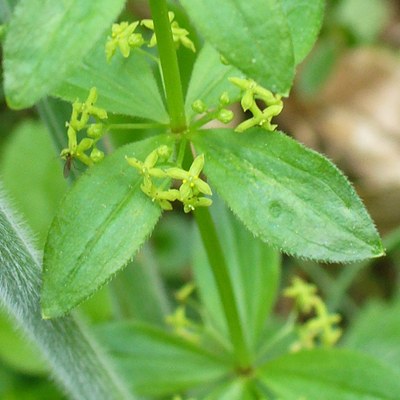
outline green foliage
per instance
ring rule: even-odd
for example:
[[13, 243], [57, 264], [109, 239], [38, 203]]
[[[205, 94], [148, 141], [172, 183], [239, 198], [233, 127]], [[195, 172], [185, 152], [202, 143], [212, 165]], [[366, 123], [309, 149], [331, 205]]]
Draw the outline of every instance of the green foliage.
[[101, 0], [95, 3], [81, 3], [76, 0], [66, 0], [62, 2], [55, 2], [51, 0], [42, 1], [39, 5], [29, 0], [21, 0], [18, 4], [9, 25], [4, 46], [5, 91], [8, 103], [11, 107], [20, 109], [31, 106], [41, 98], [51, 92], [60, 80], [64, 78], [74, 69], [99, 38], [101, 34], [117, 16], [124, 4], [124, 0], [116, 0], [111, 2], [107, 0]]
[[260, 369], [260, 380], [277, 395], [287, 400], [296, 400], [302, 397], [313, 399], [321, 398], [322, 393], [324, 400], [353, 400], [362, 398], [378, 400], [397, 399], [400, 387], [399, 376], [397, 372], [374, 359], [362, 354], [346, 350], [319, 350], [305, 351], [287, 355], [270, 362]]
[[[0, 0], [0, 7], [7, 9], [2, 21], [10, 17], [4, 45], [5, 95], [12, 108], [36, 106], [71, 174], [73, 185], [60, 202], [65, 185], [43, 126], [31, 120], [17, 127], [5, 150], [1, 170], [5, 186], [15, 198], [22, 213], [43, 242], [51, 218], [42, 265], [6, 202], [0, 200], [0, 298], [1, 304], [41, 354], [59, 385], [72, 399], [129, 399], [136, 395], [152, 398], [223, 400], [284, 399], [395, 399], [399, 391], [398, 352], [392, 352], [398, 332], [397, 305], [385, 313], [380, 305], [365, 312], [342, 343], [358, 351], [330, 348], [340, 336], [339, 315], [328, 307], [339, 302], [330, 291], [326, 304], [313, 284], [297, 280], [284, 292], [296, 301], [297, 311], [312, 314], [300, 319], [294, 310], [284, 324], [272, 314], [280, 292], [282, 262], [279, 251], [305, 259], [344, 263], [381, 256], [384, 250], [375, 226], [351, 184], [329, 160], [275, 129], [284, 101], [291, 88], [296, 67], [312, 49], [322, 23], [325, 1], [285, 0], [204, 0], [200, 2], [183, 0], [170, 11], [165, 0], [149, 0], [152, 19], [114, 23], [107, 37], [104, 31], [114, 21], [125, 2], [103, 0], [89, 5], [70, 0], [61, 2], [20, 0], [12, 18], [6, 0]], [[40, 364], [24, 362], [22, 343], [11, 343], [9, 325], [0, 328], [0, 340], [9, 344], [0, 356], [20, 372], [43, 373]], [[333, 46], [313, 56], [321, 62], [314, 76], [312, 60], [303, 77], [304, 91], [315, 92], [336, 53]], [[89, 323], [99, 342], [72, 317], [64, 316], [80, 304], [76, 315]], [[178, 67], [188, 73], [193, 65], [186, 94]], [[31, 392], [45, 399], [47, 386], [39, 385]], [[87, 166], [85, 173], [73, 169], [74, 158]], [[205, 129], [214, 119], [231, 127]], [[204, 42], [186, 27], [191, 18]], [[161, 215], [172, 211], [148, 241]], [[385, 330], [369, 324], [369, 320], [381, 320]], [[192, 60], [186, 65], [178, 65], [189, 52]], [[63, 100], [73, 102], [71, 118]], [[301, 346], [296, 342], [295, 331], [302, 335]], [[310, 351], [291, 352], [298, 347], [309, 347]], [[113, 364], [103, 355], [103, 349], [111, 356]], [[0, 396], [10, 388], [0, 386]], [[346, 282], [335, 288], [345, 291]], [[285, 311], [291, 306], [279, 301]], [[239, 114], [239, 106], [250, 116]], [[25, 396], [25, 386], [17, 394]], [[43, 98], [50, 94], [59, 99]], [[348, 12], [341, 12], [343, 22]]]
[[[143, 179], [125, 160], [124, 155], [134, 155], [142, 159], [155, 147], [168, 142], [168, 136], [162, 136], [149, 139], [140, 143], [128, 145], [119, 149], [101, 163], [93, 167], [86, 175], [82, 177], [64, 199], [61, 209], [52, 224], [45, 250], [44, 261], [44, 280], [42, 296], [43, 315], [48, 318], [62, 315], [88, 297], [132, 258], [135, 253], [152, 231], [161, 213], [161, 209], [144, 195], [139, 187]], [[64, 288], [60, 294], [60, 287]]]
[[196, 148], [207, 155], [205, 170], [211, 182], [233, 211], [252, 232], [268, 243], [290, 254], [320, 260], [346, 262], [369, 257], [376, 257], [383, 254], [382, 246], [378, 235], [364, 207], [349, 183], [333, 164], [322, 156], [308, 149], [281, 133], [254, 129], [246, 135], [235, 135], [231, 130], [208, 130], [193, 138]]

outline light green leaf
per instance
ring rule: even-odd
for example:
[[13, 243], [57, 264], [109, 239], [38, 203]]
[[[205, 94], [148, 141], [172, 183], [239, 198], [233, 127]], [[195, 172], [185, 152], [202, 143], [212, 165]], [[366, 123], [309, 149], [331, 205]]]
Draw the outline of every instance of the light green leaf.
[[208, 41], [233, 65], [263, 86], [275, 92], [286, 94], [291, 86], [294, 74], [294, 57], [290, 31], [281, 1], [277, 0], [249, 0], [245, 1], [229, 0], [204, 0], [200, 1], [186, 0], [181, 0], [182, 4], [195, 24]]
[[287, 355], [268, 363], [259, 370], [259, 379], [278, 396], [286, 400], [310, 399], [331, 400], [397, 400], [400, 389], [400, 374], [370, 357], [359, 353], [345, 350], [331, 349], [306, 351]]
[[[269, 313], [274, 303], [279, 284], [280, 258], [278, 252], [270, 248], [260, 240], [253, 237], [233, 215], [224, 206], [220, 200], [213, 199], [212, 213], [226, 258], [243, 327], [248, 341], [253, 349], [255, 349], [263, 332]], [[202, 300], [206, 307], [206, 315], [214, 326], [228, 338], [224, 315], [220, 302], [217, 288], [203, 247], [199, 243], [196, 247], [193, 264], [197, 283], [201, 294]]]
[[121, 372], [127, 379], [136, 393], [146, 395], [172, 395], [184, 390], [198, 386], [211, 384], [229, 373], [229, 365], [210, 352], [192, 343], [157, 328], [130, 322], [108, 324], [98, 328], [97, 332], [99, 337], [114, 358]]
[[379, 236], [370, 218], [361, 201], [345, 177], [330, 161], [280, 132], [267, 132], [261, 129], [254, 128], [241, 135], [227, 129], [201, 131], [192, 138], [198, 151], [205, 154], [205, 171], [211, 183], [233, 211], [252, 232], [266, 242], [290, 254], [313, 259], [338, 262], [348, 262], [383, 255], [383, 249]]
[[364, 352], [395, 368], [400, 372], [400, 347], [399, 343], [400, 333], [400, 299], [392, 304], [374, 302], [362, 310], [344, 338], [344, 345], [349, 348]]
[[105, 37], [98, 41], [94, 48], [85, 58], [81, 65], [70, 74], [53, 90], [52, 94], [72, 102], [77, 98], [86, 99], [90, 89], [96, 87], [99, 94], [97, 105], [111, 112], [149, 119], [163, 123], [167, 123], [169, 119], [156, 81], [146, 55], [137, 51], [133, 51], [128, 59], [124, 58], [118, 53], [109, 64], [106, 60], [104, 49], [106, 39]]
[[325, 4], [325, 0], [315, 0], [311, 1], [307, 0], [282, 0], [283, 9], [287, 17], [293, 44], [295, 60], [296, 64], [300, 63], [310, 51], [316, 40], [323, 21]]
[[144, 178], [126, 162], [124, 155], [136, 157], [143, 160], [154, 149], [170, 140], [168, 136], [158, 136], [122, 147], [99, 164], [89, 169], [87, 173], [81, 177], [64, 199], [50, 229], [45, 249], [44, 262], [42, 301], [43, 316], [47, 318], [56, 317], [64, 314], [84, 300], [105, 283], [131, 258], [151, 232], [161, 214], [161, 208], [150, 200], [139, 188]]
[[45, 0], [39, 1], [21, 0], [16, 7], [8, 29], [4, 49], [4, 65], [5, 91], [8, 103], [10, 107], [19, 109], [31, 106], [37, 101], [48, 93], [77, 66], [103, 32], [119, 14], [125, 2], [124, 0], [101, 0], [94, 2], [82, 2], [78, 0], [65, 0], [61, 1]]
[[196, 100], [201, 99], [210, 109], [219, 105], [219, 98], [223, 92], [227, 92], [232, 102], [240, 99], [240, 92], [239, 88], [228, 81], [228, 77], [242, 77], [242, 73], [234, 67], [225, 65], [221, 61], [220, 55], [213, 47], [206, 43], [199, 54], [193, 69], [186, 97], [185, 104], [186, 113], [189, 118], [195, 114], [191, 107], [192, 103]]

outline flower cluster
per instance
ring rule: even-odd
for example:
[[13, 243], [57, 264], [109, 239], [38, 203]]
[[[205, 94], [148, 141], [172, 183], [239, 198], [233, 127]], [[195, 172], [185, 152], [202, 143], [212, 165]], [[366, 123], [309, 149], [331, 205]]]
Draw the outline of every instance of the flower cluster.
[[[142, 34], [135, 32], [136, 28], [141, 25], [153, 31], [154, 31], [154, 22], [150, 19], [145, 19], [129, 23], [125, 21], [120, 23], [115, 23], [112, 25], [111, 34], [108, 38], [105, 46], [105, 50], [107, 61], [110, 61], [115, 54], [118, 47], [124, 58], [129, 57], [131, 50], [142, 47], [145, 42]], [[181, 45], [195, 52], [196, 51], [194, 43], [188, 38], [189, 33], [187, 30], [180, 27], [177, 21], [173, 21], [175, 16], [173, 12], [169, 12], [168, 15], [171, 26], [173, 40], [177, 48]], [[148, 47], [155, 47], [157, 43], [156, 36], [154, 32], [148, 44]]]
[[[243, 122], [236, 127], [235, 132], [242, 132], [254, 126], [259, 126], [269, 131], [272, 131], [276, 129], [277, 125], [271, 124], [272, 118], [280, 114], [283, 108], [283, 103], [280, 95], [275, 95], [268, 90], [260, 86], [254, 81], [250, 79], [245, 79], [232, 77], [228, 80], [241, 89], [242, 93], [241, 105], [244, 111], [250, 111], [253, 115], [253, 117]], [[262, 111], [255, 100], [261, 100], [266, 106]]]
[[[155, 166], [159, 162], [166, 162], [171, 154], [171, 149], [164, 145], [152, 151], [143, 162], [133, 157], [125, 157], [127, 161], [132, 167], [136, 168], [143, 177], [143, 182], [140, 189], [155, 202], [156, 202], [165, 210], [172, 210], [172, 206], [171, 202], [177, 200], [183, 203], [185, 213], [193, 211], [198, 207], [209, 206], [213, 203], [211, 199], [201, 196], [201, 194], [211, 195], [212, 193], [208, 184], [199, 177], [204, 165], [204, 155], [200, 155], [196, 157], [188, 171], [178, 167], [166, 167]], [[162, 186], [157, 184], [156, 178], [170, 178], [182, 181], [179, 189], [172, 189], [164, 190]]]
[[111, 35], [107, 40], [105, 49], [107, 60], [108, 62], [113, 57], [118, 47], [121, 53], [125, 58], [129, 57], [130, 53], [132, 49], [141, 47], [144, 43], [143, 36], [139, 33], [134, 32], [139, 24], [139, 22], [137, 21], [130, 24], [127, 22], [116, 23], [112, 25], [112, 30]]
[[285, 290], [284, 295], [294, 299], [296, 303], [296, 307], [299, 313], [309, 314], [313, 314], [313, 317], [309, 319], [304, 323], [299, 326], [298, 331], [299, 340], [293, 344], [292, 349], [294, 351], [313, 348], [318, 344], [327, 347], [333, 346], [339, 339], [342, 333], [341, 329], [336, 326], [340, 321], [340, 315], [336, 314], [330, 314], [324, 302], [317, 294], [317, 289], [314, 285], [304, 282], [301, 278], [295, 277], [292, 282], [291, 286]]
[[[89, 93], [88, 97], [84, 103], [77, 100], [72, 104], [72, 112], [70, 121], [66, 123], [68, 140], [68, 147], [61, 151], [60, 156], [68, 162], [75, 158], [88, 166], [90, 166], [100, 161], [104, 158], [104, 153], [96, 147], [96, 144], [103, 134], [105, 129], [104, 124], [98, 121], [107, 119], [107, 114], [106, 110], [95, 106], [97, 99], [97, 92], [96, 88], [92, 88]], [[86, 128], [87, 136], [78, 141], [78, 133]], [[97, 122], [89, 123], [92, 116]], [[64, 170], [64, 175], [68, 175], [69, 170]], [[89, 155], [85, 152], [92, 149]]]
[[[171, 28], [173, 40], [178, 48], [181, 43], [185, 47], [195, 52], [196, 52], [195, 46], [193, 42], [188, 38], [189, 33], [187, 30], [180, 27], [177, 21], [174, 21], [175, 14], [171, 10], [168, 14], [169, 20], [171, 24]], [[142, 25], [149, 29], [154, 31], [154, 24], [153, 20], [149, 19], [145, 19], [141, 21], [141, 25]], [[152, 47], [156, 46], [157, 42], [156, 36], [157, 35], [153, 34], [150, 40], [148, 47]]]

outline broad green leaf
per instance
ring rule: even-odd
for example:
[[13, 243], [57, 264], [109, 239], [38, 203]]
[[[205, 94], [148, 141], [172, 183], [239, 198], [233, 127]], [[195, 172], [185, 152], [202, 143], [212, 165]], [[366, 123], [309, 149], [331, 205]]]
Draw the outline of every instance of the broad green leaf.
[[60, 316], [84, 300], [105, 283], [122, 267], [126, 264], [150, 234], [161, 214], [161, 208], [150, 200], [141, 190], [142, 176], [126, 162], [124, 155], [133, 156], [142, 160], [157, 147], [170, 141], [169, 136], [160, 136], [121, 147], [99, 164], [91, 168], [77, 182], [64, 199], [51, 226], [45, 249], [44, 262], [42, 300], [43, 317], [48, 318]]
[[391, 304], [374, 302], [362, 310], [344, 338], [344, 345], [349, 348], [364, 352], [395, 368], [400, 372], [400, 348], [399, 344], [400, 332], [400, 300], [398, 299], [395, 303]]
[[137, 51], [133, 51], [128, 59], [123, 58], [118, 52], [108, 64], [106, 60], [104, 49], [106, 38], [101, 38], [93, 49], [84, 59], [81, 65], [65, 78], [51, 93], [56, 96], [72, 102], [77, 98], [86, 99], [90, 89], [95, 86], [99, 93], [97, 105], [111, 112], [149, 119], [163, 123], [167, 123], [169, 119], [156, 81], [146, 55]]
[[67, 189], [65, 181], [62, 176], [62, 165], [55, 155], [53, 147], [45, 127], [41, 122], [26, 120], [15, 129], [4, 147], [0, 167], [0, 171], [3, 181], [4, 187], [15, 201], [16, 210], [20, 211], [35, 234], [42, 248], [48, 229], [57, 210], [58, 204]]
[[[132, 398], [116, 374], [115, 370], [103, 352], [97, 341], [89, 335], [82, 321], [77, 322], [74, 318], [62, 318], [52, 321], [43, 321], [40, 310], [40, 294], [42, 270], [40, 261], [41, 257], [37, 254], [26, 231], [22, 228], [22, 224], [4, 198], [0, 195], [0, 259], [1, 263], [0, 284], [0, 306], [11, 318], [14, 324], [26, 338], [36, 344], [50, 368], [55, 382], [68, 397], [75, 399], [100, 400], [119, 399], [127, 400]], [[4, 189], [0, 187], [0, 194]]]
[[232, 379], [229, 381], [219, 385], [206, 395], [197, 398], [205, 400], [247, 400], [262, 399], [262, 397], [258, 397], [252, 386], [252, 382], [245, 378], [236, 377], [236, 379]]
[[248, 0], [244, 1], [232, 0], [204, 0], [200, 1], [186, 0], [180, 1], [199, 30], [205, 37], [229, 62], [251, 78], [255, 79], [261, 85], [275, 92], [286, 94], [291, 86], [294, 74], [294, 57], [290, 29], [280, 0]]
[[34, 1], [30, 0], [21, 0], [16, 7], [8, 28], [4, 48], [4, 68], [5, 90], [8, 103], [10, 107], [19, 109], [31, 106], [37, 101], [48, 93], [77, 66], [103, 32], [119, 14], [125, 2], [124, 0], [101, 0], [94, 2], [83, 2], [76, 0], [55, 1], [51, 0]]
[[[270, 248], [260, 240], [253, 237], [223, 204], [215, 198], [212, 208], [212, 212], [227, 262], [243, 327], [249, 342], [253, 350], [257, 345], [276, 297], [279, 284], [279, 264], [280, 258], [278, 252]], [[206, 314], [212, 324], [228, 338], [223, 311], [220, 302], [216, 285], [204, 250], [199, 242], [195, 250], [194, 261], [194, 269], [196, 280], [200, 290], [202, 300], [206, 307]]]
[[309, 52], [315, 43], [323, 21], [325, 4], [325, 0], [282, 0], [283, 9], [287, 17], [294, 49], [295, 63], [297, 64], [301, 62]]
[[319, 350], [304, 351], [287, 355], [269, 362], [259, 370], [259, 379], [280, 398], [287, 400], [309, 399], [330, 400], [398, 400], [400, 388], [400, 374], [385, 365], [370, 357], [363, 354], [346, 350], [331, 349]]
[[210, 352], [182, 338], [153, 327], [131, 322], [123, 322], [101, 326], [97, 331], [99, 337], [115, 360], [121, 372], [127, 379], [136, 393], [146, 395], [171, 395], [193, 387], [211, 384], [230, 372], [229, 365]]
[[241, 77], [242, 73], [235, 68], [231, 66], [224, 65], [221, 61], [220, 55], [213, 47], [206, 43], [199, 54], [193, 69], [185, 101], [186, 116], [191, 117], [195, 114], [191, 107], [192, 103], [200, 98], [209, 108], [215, 108], [219, 103], [219, 98], [223, 92], [227, 92], [232, 102], [240, 98], [240, 89], [228, 81], [228, 77]]
[[238, 134], [229, 129], [207, 130], [194, 135], [192, 139], [198, 151], [206, 154], [205, 171], [212, 184], [231, 209], [253, 233], [266, 242], [289, 254], [319, 260], [339, 262], [348, 262], [383, 255], [383, 249], [379, 236], [370, 218], [361, 201], [345, 177], [330, 161], [280, 132], [269, 132], [255, 127], [243, 134]]

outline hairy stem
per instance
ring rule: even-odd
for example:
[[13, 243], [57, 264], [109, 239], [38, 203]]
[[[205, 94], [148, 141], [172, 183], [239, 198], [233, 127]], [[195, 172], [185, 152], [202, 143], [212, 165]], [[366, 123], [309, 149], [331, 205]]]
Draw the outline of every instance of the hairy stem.
[[172, 34], [170, 22], [168, 16], [167, 0], [150, 0], [150, 6], [154, 23], [154, 28], [157, 39], [158, 48], [161, 64], [168, 108], [170, 117], [171, 131], [175, 133], [182, 133], [187, 129], [185, 112], [184, 111], [184, 102], [180, 74], [177, 56]]

